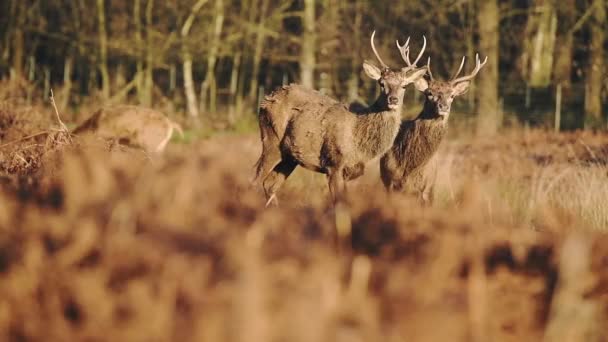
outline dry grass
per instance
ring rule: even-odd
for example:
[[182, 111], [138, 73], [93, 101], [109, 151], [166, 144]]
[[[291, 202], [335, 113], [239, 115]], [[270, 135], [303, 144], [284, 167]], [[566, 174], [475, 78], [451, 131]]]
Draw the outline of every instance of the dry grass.
[[608, 289], [607, 186], [608, 137], [602, 134], [529, 132], [506, 134], [490, 141], [452, 140], [443, 146], [436, 205], [425, 209], [410, 197], [384, 195], [374, 167], [350, 189], [350, 208], [334, 209], [327, 204], [324, 177], [299, 170], [280, 193], [281, 207], [264, 210], [262, 195], [248, 183], [260, 147], [257, 136], [223, 136], [186, 145], [171, 145], [164, 156], [152, 159], [138, 151], [98, 142], [75, 139], [50, 144], [31, 156], [32, 162], [11, 168], [15, 153], [24, 153], [28, 140], [0, 151], [0, 168], [7, 179], [0, 193], [0, 340], [13, 341], [539, 341], [599, 341], [608, 339]]

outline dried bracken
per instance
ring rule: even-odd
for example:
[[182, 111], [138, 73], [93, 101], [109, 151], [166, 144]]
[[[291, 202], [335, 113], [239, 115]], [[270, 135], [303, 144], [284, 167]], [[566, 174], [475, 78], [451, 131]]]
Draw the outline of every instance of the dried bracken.
[[[437, 189], [439, 194], [454, 193], [432, 207], [421, 207], [417, 200], [399, 195], [389, 197], [377, 186], [378, 174], [367, 174], [365, 181], [376, 181], [372, 189], [361, 183], [350, 192], [350, 209], [334, 208], [326, 201], [288, 202], [280, 208], [264, 209], [264, 201], [249, 187], [249, 170], [241, 166], [255, 162], [255, 136], [224, 136], [187, 145], [171, 145], [160, 157], [150, 160], [138, 150], [76, 138], [69, 145], [57, 135], [51, 143], [53, 153], [46, 153], [30, 178], [36, 184], [0, 185], [0, 340], [40, 341], [121, 340], [204, 341], [438, 341], [469, 341], [540, 340], [564, 336], [595, 340], [606, 339], [608, 275], [608, 242], [604, 234], [591, 231], [576, 209], [551, 206], [554, 191], [570, 191], [561, 197], [573, 199], [584, 191], [566, 186], [573, 181], [598, 182], [583, 195], [604, 197], [608, 139], [605, 135], [582, 132], [559, 134], [532, 132], [502, 136], [492, 140], [448, 143], [436, 155], [445, 168], [439, 171]], [[509, 203], [496, 201], [493, 195], [506, 193], [504, 187], [492, 183], [509, 178], [518, 181], [516, 189], [538, 188], [537, 206], [530, 208], [531, 220], [515, 220]], [[305, 176], [285, 188], [286, 198], [302, 198], [303, 189], [319, 186]], [[561, 173], [564, 166], [576, 171], [551, 184], [553, 172]], [[24, 140], [15, 144], [20, 150], [30, 142]]]

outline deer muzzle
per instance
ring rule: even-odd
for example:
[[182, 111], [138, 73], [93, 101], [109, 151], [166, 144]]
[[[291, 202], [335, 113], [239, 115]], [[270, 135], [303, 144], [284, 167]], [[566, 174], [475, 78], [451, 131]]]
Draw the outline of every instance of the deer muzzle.
[[437, 107], [437, 111], [439, 115], [444, 116], [449, 115], [450, 110], [450, 106], [447, 104], [438, 103]]
[[389, 96], [388, 99], [388, 107], [392, 109], [396, 108], [398, 106], [399, 102], [399, 98], [396, 96]]

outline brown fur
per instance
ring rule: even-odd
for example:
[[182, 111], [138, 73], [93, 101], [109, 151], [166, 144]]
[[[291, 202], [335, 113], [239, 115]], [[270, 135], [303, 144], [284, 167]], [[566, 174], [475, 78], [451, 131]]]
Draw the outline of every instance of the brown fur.
[[435, 163], [431, 161], [447, 131], [447, 120], [418, 117], [414, 120], [403, 121], [399, 132], [396, 138], [395, 143], [389, 152], [383, 156], [380, 162], [382, 180], [388, 191], [402, 191], [419, 194], [425, 202], [432, 201], [433, 180], [436, 167]]
[[[425, 71], [420, 69], [414, 70], [392, 71], [385, 69], [378, 78], [383, 90], [375, 103], [365, 111], [358, 113], [350, 112], [346, 106], [318, 92], [295, 84], [282, 87], [265, 98], [260, 108], [259, 124], [263, 149], [257, 164], [255, 181], [262, 181], [267, 198], [272, 198], [281, 185], [294, 169], [299, 165], [313, 171], [327, 174], [331, 192], [334, 198], [344, 190], [344, 181], [356, 178], [363, 175], [365, 164], [370, 160], [384, 153], [390, 148], [399, 128], [401, 110], [405, 85], [419, 78]], [[392, 97], [399, 100], [389, 107], [388, 99]]]
[[149, 152], [158, 153], [163, 151], [173, 134], [174, 130], [183, 135], [181, 127], [167, 118], [163, 113], [145, 107], [124, 105], [103, 108], [99, 110], [73, 130], [73, 134], [94, 134], [102, 138], [115, 140], [123, 144], [140, 147]]
[[455, 87], [447, 82], [423, 80], [417, 83], [417, 88], [423, 92], [426, 97], [423, 110], [416, 119], [403, 121], [398, 134], [391, 149], [381, 158], [380, 163], [381, 178], [388, 191], [402, 191], [419, 195], [425, 204], [433, 201], [433, 189], [435, 181], [437, 165], [434, 156], [447, 132], [447, 123], [453, 98], [464, 93], [469, 83]]

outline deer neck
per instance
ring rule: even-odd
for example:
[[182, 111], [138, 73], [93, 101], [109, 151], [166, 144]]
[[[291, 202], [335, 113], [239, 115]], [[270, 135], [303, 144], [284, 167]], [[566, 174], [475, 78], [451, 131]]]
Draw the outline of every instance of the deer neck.
[[[357, 115], [357, 119], [355, 126], [354, 138], [361, 153], [367, 158], [371, 159], [388, 151], [392, 145], [399, 129], [401, 118], [401, 106], [393, 110], [387, 110], [385, 106], [379, 106], [378, 101], [372, 105], [366, 113], [362, 115]], [[374, 110], [378, 108], [383, 108], [383, 110]]]
[[423, 138], [427, 138], [431, 141], [435, 141], [438, 146], [447, 131], [447, 124], [449, 115], [439, 115], [433, 105], [425, 101], [424, 107], [420, 114], [415, 119], [417, 125], [421, 131], [421, 135]]
[[447, 124], [448, 115], [444, 116], [437, 114], [437, 110], [433, 104], [432, 104], [427, 100], [425, 102], [422, 110], [416, 119], [425, 120], [432, 120], [441, 121]]

